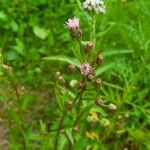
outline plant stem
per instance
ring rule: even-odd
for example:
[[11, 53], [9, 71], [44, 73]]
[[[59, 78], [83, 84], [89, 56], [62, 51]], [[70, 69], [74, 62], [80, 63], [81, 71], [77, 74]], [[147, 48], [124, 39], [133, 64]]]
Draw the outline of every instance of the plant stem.
[[[80, 112], [80, 105], [82, 101], [82, 96], [84, 92], [85, 91], [86, 84], [86, 78], [83, 78], [84, 83], [83, 83], [85, 86], [85, 87], [81, 88], [83, 89], [78, 93], [78, 96], [76, 100], [77, 102], [76, 105], [75, 110], [76, 108], [76, 113], [77, 115], [73, 124], [73, 128], [76, 127], [76, 126], [81, 115]], [[73, 129], [72, 131], [72, 136], [73, 134]], [[77, 100], [78, 100], [79, 101], [77, 101]]]
[[84, 58], [83, 56], [83, 52], [82, 48], [81, 39], [78, 39], [79, 49], [79, 55], [78, 53], [79, 56], [77, 57], [80, 57], [80, 61], [83, 62]]
[[[64, 111], [63, 115], [59, 123], [57, 132], [56, 137], [54, 148], [54, 150], [57, 150], [58, 140], [60, 131], [64, 120], [66, 116], [66, 111]], [[78, 92], [77, 96], [74, 98], [74, 102], [78, 102], [76, 104], [76, 109], [77, 115], [80, 110], [79, 108], [81, 107], [79, 107], [82, 99], [81, 98], [85, 89], [86, 88], [82, 88], [82, 90]], [[69, 149], [71, 150], [72, 148], [71, 142], [69, 140]], [[84, 77], [83, 80], [85, 84], [86, 82], [85, 78]], [[79, 100], [79, 101], [76, 100], [80, 99]], [[78, 119], [78, 116], [77, 117]]]
[[58, 140], [59, 134], [64, 120], [66, 115], [66, 111], [64, 111], [63, 115], [59, 123], [58, 128], [56, 135], [55, 145], [54, 146], [54, 150], [57, 150]]
[[92, 26], [91, 24], [92, 28], [92, 37], [94, 48], [93, 48], [95, 51], [96, 43], [96, 34], [95, 36], [96, 32], [96, 20], [95, 13], [92, 17]]

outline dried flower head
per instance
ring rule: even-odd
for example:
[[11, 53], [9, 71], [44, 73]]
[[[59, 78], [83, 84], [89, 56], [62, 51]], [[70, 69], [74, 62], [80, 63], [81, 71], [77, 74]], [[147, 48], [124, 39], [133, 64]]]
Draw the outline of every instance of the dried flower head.
[[80, 70], [81, 74], [85, 75], [85, 76], [89, 75], [92, 71], [92, 66], [90, 64], [86, 63], [85, 63], [81, 65]]
[[96, 12], [97, 13], [105, 13], [106, 12], [106, 8], [104, 4], [103, 0], [85, 0], [83, 3], [83, 8], [87, 10]]
[[78, 29], [80, 27], [79, 18], [76, 17], [68, 19], [68, 22], [66, 22], [67, 29], [68, 28], [72, 30], [73, 29]]

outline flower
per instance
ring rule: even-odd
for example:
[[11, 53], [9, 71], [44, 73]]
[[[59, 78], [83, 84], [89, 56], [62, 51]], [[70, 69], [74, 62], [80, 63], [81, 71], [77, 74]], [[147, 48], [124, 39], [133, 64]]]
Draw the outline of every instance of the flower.
[[86, 76], [90, 74], [92, 71], [92, 66], [90, 64], [86, 63], [85, 63], [81, 65], [80, 70], [81, 74], [86, 75]]
[[95, 110], [91, 109], [87, 118], [87, 121], [90, 123], [94, 123], [98, 122], [99, 119], [97, 114]]
[[68, 19], [68, 23], [67, 21], [66, 24], [67, 28], [72, 29], [78, 29], [80, 27], [79, 18], [76, 17]]
[[105, 13], [106, 9], [105, 5], [104, 4], [103, 0], [85, 0], [83, 3], [83, 8], [89, 10], [89, 11], [93, 11], [97, 13]]

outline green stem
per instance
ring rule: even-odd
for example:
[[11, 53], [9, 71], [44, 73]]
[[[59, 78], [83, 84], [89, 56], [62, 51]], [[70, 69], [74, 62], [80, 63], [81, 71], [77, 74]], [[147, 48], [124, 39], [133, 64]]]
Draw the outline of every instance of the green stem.
[[64, 120], [66, 115], [66, 111], [64, 111], [63, 115], [59, 123], [58, 128], [56, 135], [55, 143], [54, 148], [54, 150], [57, 150], [58, 142], [59, 134]]
[[84, 60], [82, 47], [81, 40], [82, 39], [78, 39], [79, 48], [79, 52], [78, 56], [79, 54], [78, 58], [79, 57], [81, 62], [85, 61]]
[[94, 48], [93, 48], [95, 51], [96, 43], [96, 18], [95, 13], [92, 18], [92, 37]]
[[[75, 120], [73, 124], [73, 128], [77, 125], [78, 121], [79, 120], [81, 115], [80, 112], [80, 107], [82, 100], [82, 96], [84, 92], [85, 91], [86, 83], [86, 78], [83, 78], [84, 83], [83, 83], [85, 86], [85, 87], [83, 87], [81, 91], [78, 93], [78, 96], [76, 100], [76, 107], [75, 105], [76, 113], [77, 114]], [[73, 132], [73, 130], [71, 131]], [[71, 134], [73, 135], [73, 133]]]

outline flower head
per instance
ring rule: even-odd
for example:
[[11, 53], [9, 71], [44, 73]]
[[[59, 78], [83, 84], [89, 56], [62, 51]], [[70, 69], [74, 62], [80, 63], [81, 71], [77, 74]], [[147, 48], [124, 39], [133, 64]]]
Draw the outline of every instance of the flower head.
[[86, 75], [86, 76], [90, 74], [92, 71], [92, 66], [90, 64], [86, 63], [85, 63], [81, 65], [80, 70], [81, 74]]
[[89, 10], [89, 11], [93, 11], [97, 13], [105, 13], [106, 9], [105, 5], [104, 4], [103, 0], [85, 0], [83, 3], [83, 8]]
[[78, 29], [80, 27], [79, 18], [76, 17], [68, 19], [68, 23], [67, 21], [66, 24], [67, 28], [72, 29]]

